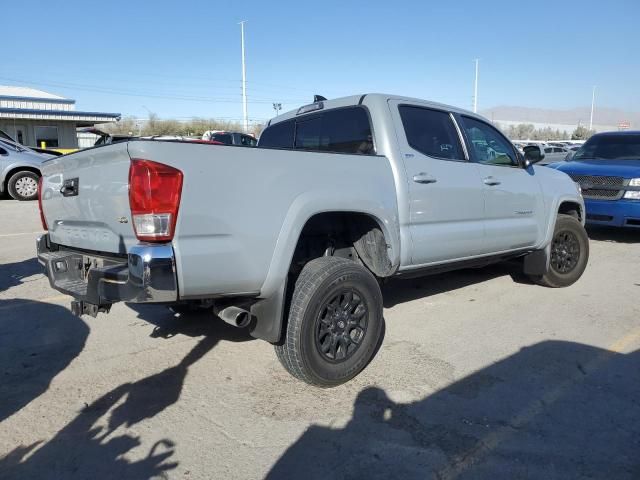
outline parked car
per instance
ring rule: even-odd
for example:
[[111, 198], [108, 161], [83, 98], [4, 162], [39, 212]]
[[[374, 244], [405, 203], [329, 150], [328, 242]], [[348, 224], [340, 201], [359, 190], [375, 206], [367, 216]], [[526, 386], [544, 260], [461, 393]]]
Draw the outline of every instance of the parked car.
[[11, 197], [17, 200], [33, 200], [37, 198], [38, 192], [38, 184], [41, 173], [41, 166], [44, 161], [57, 155], [49, 153], [39, 153], [14, 141], [7, 133], [0, 131], [0, 195], [7, 191]]
[[13, 139], [9, 134], [0, 129], [0, 142], [8, 143], [19, 147], [27, 148], [32, 151], [49, 155], [56, 156], [60, 156], [63, 154], [60, 151], [35, 147], [31, 146], [27, 147]]
[[241, 132], [215, 131], [208, 131], [203, 134], [202, 139], [204, 140], [215, 141], [223, 144], [230, 145], [256, 146], [258, 142], [255, 137]]
[[454, 107], [393, 95], [369, 94], [315, 102], [270, 120], [256, 149], [139, 139], [49, 160], [45, 163], [41, 218], [49, 232], [37, 240], [37, 252], [53, 288], [75, 297], [71, 309], [77, 314], [108, 312], [114, 302], [160, 302], [182, 308], [212, 309], [223, 320], [273, 344], [279, 361], [293, 376], [310, 384], [327, 387], [338, 385], [357, 375], [377, 352], [383, 329], [381, 281], [396, 276], [415, 276], [515, 259], [535, 282], [548, 287], [565, 287], [579, 280], [587, 264], [589, 244], [584, 228], [584, 204], [576, 184], [564, 173], [531, 165], [537, 158], [523, 158], [505, 136], [481, 116]]
[[105, 145], [127, 141], [136, 137], [132, 135], [122, 134], [111, 134], [94, 127], [87, 127], [85, 128], [78, 129], [78, 132], [85, 133], [90, 133], [98, 136], [93, 146], [98, 146]]
[[565, 157], [564, 161], [570, 161], [574, 154], [580, 149], [580, 145], [572, 145], [567, 147], [568, 152]]
[[544, 163], [541, 163], [541, 165], [547, 165], [551, 163], [564, 161], [569, 151], [566, 147], [552, 146], [548, 145], [543, 147], [545, 155]]
[[591, 224], [606, 225], [621, 227], [640, 227], [640, 131], [627, 131], [625, 132], [607, 132], [594, 135], [574, 154], [570, 161], [555, 165], [553, 167], [568, 174], [573, 180], [581, 185], [586, 207], [586, 221]]

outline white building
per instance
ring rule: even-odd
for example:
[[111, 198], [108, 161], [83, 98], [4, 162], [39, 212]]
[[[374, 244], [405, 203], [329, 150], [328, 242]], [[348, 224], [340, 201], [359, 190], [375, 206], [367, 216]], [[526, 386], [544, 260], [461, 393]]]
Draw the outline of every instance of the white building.
[[75, 110], [75, 100], [65, 98], [46, 92], [26, 87], [8, 86], [0, 86], [0, 129], [6, 132], [23, 145], [50, 148], [73, 149], [78, 147], [76, 128], [111, 122], [120, 121], [120, 113], [110, 113], [79, 111]]

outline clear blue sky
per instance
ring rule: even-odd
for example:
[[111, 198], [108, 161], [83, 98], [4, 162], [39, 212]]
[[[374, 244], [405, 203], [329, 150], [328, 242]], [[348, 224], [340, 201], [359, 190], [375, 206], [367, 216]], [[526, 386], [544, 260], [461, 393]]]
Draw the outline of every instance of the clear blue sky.
[[239, 20], [246, 20], [247, 71], [250, 119], [262, 120], [273, 116], [272, 102], [280, 101], [285, 111], [310, 101], [314, 92], [330, 97], [376, 91], [409, 95], [471, 108], [474, 57], [480, 58], [479, 109], [502, 105], [514, 105], [547, 108], [568, 108], [590, 105], [592, 85], [597, 85], [597, 105], [640, 111], [640, 66], [639, 55], [640, 0], [582, 1], [377, 1], [182, 1], [46, 1], [24, 0], [2, 4], [0, 84], [31, 86], [76, 99], [79, 110], [108, 111], [145, 118], [148, 109], [163, 117], [222, 117], [239, 120], [242, 116]]

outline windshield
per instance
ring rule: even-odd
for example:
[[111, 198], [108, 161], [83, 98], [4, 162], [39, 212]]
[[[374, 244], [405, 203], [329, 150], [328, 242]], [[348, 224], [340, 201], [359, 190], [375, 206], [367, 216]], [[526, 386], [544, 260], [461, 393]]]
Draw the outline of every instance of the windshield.
[[595, 159], [617, 160], [630, 159], [640, 159], [640, 134], [634, 135], [597, 135], [588, 140], [576, 153], [572, 159], [576, 161], [580, 160]]
[[7, 133], [2, 130], [0, 130], [0, 139], [8, 140], [12, 142], [14, 141], [12, 137], [10, 137]]
[[5, 148], [9, 148], [16, 151], [20, 152], [25, 151], [31, 151], [30, 149], [12, 140], [7, 140], [3, 137], [0, 137], [0, 145]]

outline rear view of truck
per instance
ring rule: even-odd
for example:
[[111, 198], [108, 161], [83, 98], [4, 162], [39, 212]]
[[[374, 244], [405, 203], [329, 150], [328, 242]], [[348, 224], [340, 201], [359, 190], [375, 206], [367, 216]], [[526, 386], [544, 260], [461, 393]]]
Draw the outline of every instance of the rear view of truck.
[[102, 310], [108, 312], [112, 303], [118, 301], [144, 302], [148, 301], [169, 302], [177, 300], [177, 283], [173, 251], [170, 244], [174, 235], [184, 175], [178, 169], [149, 160], [130, 158], [126, 144], [122, 143], [53, 159], [44, 165], [39, 198], [43, 227], [49, 232], [37, 240], [38, 259], [46, 270], [53, 287], [76, 298], [72, 305], [73, 313], [95, 315]]

